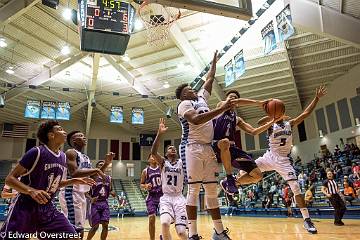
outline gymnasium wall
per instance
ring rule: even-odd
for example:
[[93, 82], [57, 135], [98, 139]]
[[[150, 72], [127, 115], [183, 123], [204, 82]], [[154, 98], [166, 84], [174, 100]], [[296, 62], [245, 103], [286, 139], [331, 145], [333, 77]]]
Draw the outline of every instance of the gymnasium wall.
[[[346, 74], [333, 81], [328, 87], [328, 94], [322, 98], [314, 112], [305, 122], [306, 130], [308, 141], [297, 143], [294, 147], [292, 153], [293, 157], [300, 156], [304, 162], [308, 162], [314, 158], [314, 154], [319, 153], [321, 145], [326, 145], [330, 151], [333, 151], [336, 144], [340, 144], [340, 138], [343, 138], [345, 143], [348, 138], [353, 138], [360, 135], [360, 127], [355, 127], [355, 118], [350, 99], [357, 96], [356, 88], [360, 87], [360, 82], [359, 78], [360, 74], [360, 65], [357, 65]], [[325, 119], [325, 129], [323, 129], [324, 137], [320, 139], [318, 130], [322, 128], [317, 123], [316, 111], [321, 112], [323, 108]], [[338, 101], [345, 98], [347, 102], [341, 101], [348, 106], [350, 118], [350, 122], [344, 121], [346, 116], [340, 114], [339, 111]], [[332, 118], [331, 109], [334, 105], [335, 107], [336, 118]], [[354, 106], [355, 108], [360, 109], [360, 106]], [[338, 130], [336, 130], [336, 126], [338, 126]]]

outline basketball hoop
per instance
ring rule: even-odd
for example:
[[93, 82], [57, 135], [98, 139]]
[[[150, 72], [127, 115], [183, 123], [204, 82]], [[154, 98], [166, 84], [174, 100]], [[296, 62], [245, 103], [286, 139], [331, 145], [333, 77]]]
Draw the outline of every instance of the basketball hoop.
[[146, 29], [147, 39], [147, 43], [152, 46], [161, 47], [165, 45], [169, 37], [170, 28], [174, 22], [180, 18], [181, 14], [180, 9], [161, 5], [156, 3], [150, 3], [150, 0], [145, 0], [141, 5], [138, 11], [138, 13], [144, 24]]

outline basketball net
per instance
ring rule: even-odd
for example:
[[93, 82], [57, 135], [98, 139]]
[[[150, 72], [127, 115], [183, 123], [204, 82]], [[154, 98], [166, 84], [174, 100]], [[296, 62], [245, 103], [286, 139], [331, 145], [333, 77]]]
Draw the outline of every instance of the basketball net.
[[138, 13], [143, 22], [145, 26], [147, 38], [147, 43], [152, 46], [161, 47], [165, 45], [168, 40], [170, 32], [170, 29], [173, 23], [181, 17], [180, 9], [175, 8], [161, 5], [156, 3], [150, 3], [149, 0], [145, 0], [141, 5], [138, 11]]

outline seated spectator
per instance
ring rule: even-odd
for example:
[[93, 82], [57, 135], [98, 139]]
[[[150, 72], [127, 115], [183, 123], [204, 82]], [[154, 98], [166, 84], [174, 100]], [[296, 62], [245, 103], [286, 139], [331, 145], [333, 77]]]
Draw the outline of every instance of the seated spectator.
[[353, 187], [354, 185], [355, 194], [360, 200], [360, 179], [356, 179], [354, 182]]
[[343, 193], [345, 200], [349, 202], [351, 204], [352, 202], [356, 197], [354, 189], [351, 186], [350, 187], [348, 182], [344, 182], [344, 188]]
[[238, 207], [238, 198], [239, 197], [235, 196], [234, 197], [228, 194], [225, 194], [226, 198], [226, 203], [228, 208], [226, 213], [225, 216], [229, 216], [228, 215], [232, 216], [234, 212]]
[[353, 178], [354, 180], [353, 175], [349, 175], [352, 177], [349, 178], [348, 176], [344, 176], [344, 182], [346, 182], [350, 185], [349, 186], [353, 187], [353, 182], [354, 182]]
[[354, 156], [359, 155], [360, 155], [360, 150], [358, 146], [353, 143], [352, 142], [350, 149], [351, 147], [352, 155], [356, 155]]
[[352, 168], [352, 172], [355, 178], [360, 178], [360, 166], [358, 164], [354, 163], [353, 162]]
[[325, 168], [321, 167], [319, 170], [320, 178], [321, 180], [325, 180], [326, 178], [326, 173]]
[[340, 164], [336, 164], [335, 169], [335, 179], [341, 179], [339, 178], [343, 175], [343, 171], [342, 168]]
[[271, 208], [272, 204], [272, 197], [270, 193], [268, 193], [265, 197], [262, 203], [262, 207], [266, 209]]
[[314, 196], [313, 193], [314, 189], [314, 185], [311, 185], [307, 190], [305, 193], [305, 200], [306, 206], [311, 206], [314, 200]]
[[334, 149], [334, 155], [336, 156], [340, 155], [340, 149], [338, 145], [336, 145]]

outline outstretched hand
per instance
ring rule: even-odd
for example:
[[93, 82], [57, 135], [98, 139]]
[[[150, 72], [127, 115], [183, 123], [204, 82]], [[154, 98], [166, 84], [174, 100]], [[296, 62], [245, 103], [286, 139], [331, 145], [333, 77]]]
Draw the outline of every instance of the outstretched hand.
[[159, 123], [158, 134], [163, 134], [168, 130], [168, 126], [167, 128], [165, 124], [165, 120], [164, 118], [160, 118]]
[[327, 94], [327, 90], [325, 85], [322, 85], [316, 89], [316, 97], [320, 98], [326, 95]]
[[271, 98], [269, 99], [260, 101], [260, 103], [259, 101], [260, 105], [262, 108], [263, 109], [265, 110], [266, 105], [271, 101], [274, 99]]
[[218, 60], [218, 51], [216, 50], [214, 54], [213, 59], [211, 65], [211, 67], [208, 74], [208, 79], [209, 77], [213, 78], [215, 76], [216, 70], [216, 64]]

